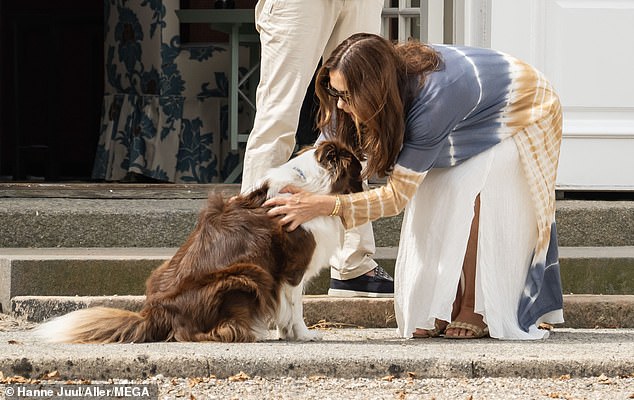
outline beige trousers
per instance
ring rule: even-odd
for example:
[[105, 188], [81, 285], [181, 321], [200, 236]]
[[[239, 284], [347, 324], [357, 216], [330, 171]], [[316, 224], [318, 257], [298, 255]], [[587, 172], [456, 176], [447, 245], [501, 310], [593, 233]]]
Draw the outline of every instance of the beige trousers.
[[[259, 0], [255, 8], [255, 20], [261, 43], [261, 57], [260, 80], [256, 94], [256, 113], [253, 127], [247, 143], [242, 178], [242, 192], [250, 190], [255, 182], [270, 168], [281, 165], [289, 159], [295, 147], [295, 136], [302, 103], [315, 70], [321, 57], [325, 60], [339, 43], [354, 33], [361, 32], [380, 33], [382, 0]], [[346, 232], [344, 245], [340, 254], [333, 256], [331, 276], [336, 279], [351, 279], [372, 270], [377, 264], [371, 258], [375, 251], [373, 234], [371, 224]]]

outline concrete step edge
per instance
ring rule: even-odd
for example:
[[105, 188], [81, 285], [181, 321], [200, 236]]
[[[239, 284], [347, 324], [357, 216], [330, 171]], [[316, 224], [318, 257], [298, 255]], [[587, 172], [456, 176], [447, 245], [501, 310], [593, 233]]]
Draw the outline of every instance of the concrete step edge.
[[[372, 328], [392, 328], [396, 326], [393, 299], [359, 298], [340, 298], [323, 295], [306, 295], [304, 299], [304, 317], [308, 326], [321, 323]], [[566, 322], [561, 326], [571, 328], [634, 328], [634, 295], [564, 295], [564, 315]], [[97, 306], [104, 306], [139, 311], [146, 296], [16, 296], [11, 301], [11, 315], [35, 322], [39, 322], [78, 309]]]
[[16, 375], [31, 378], [42, 378], [55, 370], [61, 380], [77, 379], [106, 380], [110, 378], [137, 379], [161, 375], [165, 377], [215, 377], [225, 379], [240, 373], [253, 377], [276, 378], [292, 377], [337, 378], [382, 378], [390, 376], [414, 379], [431, 378], [484, 378], [507, 377], [537, 378], [580, 377], [629, 377], [634, 369], [634, 361], [631, 356], [634, 349], [634, 330], [593, 329], [589, 330], [556, 329], [546, 341], [502, 341], [487, 339], [463, 341], [436, 339], [410, 340], [399, 338], [393, 329], [335, 329], [322, 329], [323, 340], [311, 343], [270, 340], [258, 343], [156, 343], [93, 345], [63, 345], [43, 343], [27, 330], [16, 332], [0, 332], [0, 372], [7, 377]]
[[[0, 243], [8, 247], [51, 247], [128, 246], [177, 246], [183, 242], [194, 227], [199, 211], [204, 204], [204, 200], [168, 199], [159, 200], [147, 199], [139, 200], [119, 199], [6, 199], [0, 197]], [[608, 246], [612, 245], [633, 246], [634, 228], [634, 201], [565, 201], [557, 201], [557, 218], [559, 241], [564, 246]], [[399, 241], [402, 214], [373, 221], [376, 242], [378, 246], [397, 246]]]
[[[52, 259], [56, 260], [75, 259], [123, 260], [127, 259], [136, 260], [163, 260], [171, 258], [177, 252], [177, 247], [57, 247], [53, 248], [43, 247], [41, 248], [0, 248], [0, 259], [15, 260], [39, 260]], [[598, 246], [594, 247], [586, 246], [568, 246], [559, 248], [559, 258], [634, 258], [634, 246]], [[389, 246], [387, 247], [376, 247], [375, 259], [396, 259], [398, 252], [398, 246]]]
[[[0, 250], [0, 311], [7, 312], [11, 309], [11, 297], [27, 295], [81, 295], [144, 294], [145, 282], [151, 271], [174, 255], [177, 248], [159, 248], [21, 248]], [[561, 272], [564, 294], [634, 294], [634, 246], [622, 247], [564, 247], [560, 249]], [[395, 260], [398, 252], [398, 247], [378, 247], [374, 257], [390, 274], [394, 273]], [[306, 294], [325, 294], [330, 284], [330, 274], [327, 267], [306, 285]]]

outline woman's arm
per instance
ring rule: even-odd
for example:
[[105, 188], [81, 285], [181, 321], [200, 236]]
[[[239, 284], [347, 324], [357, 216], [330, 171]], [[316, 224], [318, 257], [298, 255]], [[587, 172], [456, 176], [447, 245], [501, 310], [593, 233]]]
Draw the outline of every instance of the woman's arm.
[[386, 185], [367, 191], [353, 194], [340, 196], [341, 200], [341, 210], [340, 215], [346, 230], [383, 217], [393, 216], [399, 214], [416, 192], [427, 172], [418, 172], [402, 167], [397, 164], [388, 179]]
[[[264, 203], [264, 206], [274, 206], [268, 213], [273, 216], [281, 215], [280, 223], [287, 226], [288, 230], [293, 230], [301, 224], [318, 216], [331, 216], [333, 211], [339, 211], [335, 214], [340, 216], [344, 225], [348, 229], [384, 217], [396, 215], [402, 211], [407, 203], [413, 196], [426, 174], [410, 170], [397, 164], [388, 179], [386, 185], [368, 191], [346, 195], [317, 195], [299, 190], [291, 186], [287, 187], [284, 192], [292, 194], [290, 196], [273, 198]], [[336, 210], [337, 196], [340, 202], [340, 208]]]

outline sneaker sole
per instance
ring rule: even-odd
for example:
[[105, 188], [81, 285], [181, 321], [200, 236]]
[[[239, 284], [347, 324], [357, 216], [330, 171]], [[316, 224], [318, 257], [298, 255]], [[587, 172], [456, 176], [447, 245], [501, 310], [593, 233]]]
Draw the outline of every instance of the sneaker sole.
[[385, 293], [369, 292], [357, 291], [338, 289], [328, 289], [328, 296], [339, 297], [355, 297], [378, 298], [393, 298], [393, 293]]

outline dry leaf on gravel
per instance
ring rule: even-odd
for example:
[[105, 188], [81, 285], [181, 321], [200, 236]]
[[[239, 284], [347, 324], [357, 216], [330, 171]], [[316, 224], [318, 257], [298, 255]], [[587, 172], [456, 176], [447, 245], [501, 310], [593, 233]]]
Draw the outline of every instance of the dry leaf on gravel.
[[364, 327], [352, 324], [341, 323], [335, 322], [330, 322], [325, 320], [321, 320], [318, 322], [308, 327], [310, 329], [315, 329], [326, 330], [346, 328], [364, 329]]
[[190, 388], [195, 386], [199, 384], [200, 383], [204, 383], [208, 381], [207, 379], [198, 377], [194, 377], [196, 378], [188, 378], [188, 384]]
[[604, 374], [601, 374], [598, 378], [599, 383], [607, 385], [614, 384], [614, 382]]
[[33, 328], [36, 324], [25, 320], [20, 318], [16, 318], [12, 316], [6, 314], [0, 313], [0, 331], [16, 331], [27, 330]]
[[228, 378], [228, 380], [232, 382], [243, 381], [251, 379], [247, 374], [241, 371], [237, 374]]
[[50, 372], [43, 375], [42, 378], [43, 379], [52, 379], [59, 378], [60, 376], [59, 372], [56, 370], [51, 372]]
[[13, 384], [17, 383], [22, 384], [39, 384], [41, 380], [33, 379], [29, 379], [21, 376], [17, 376], [7, 377], [1, 376], [0, 379], [0, 383], [7, 384]]

